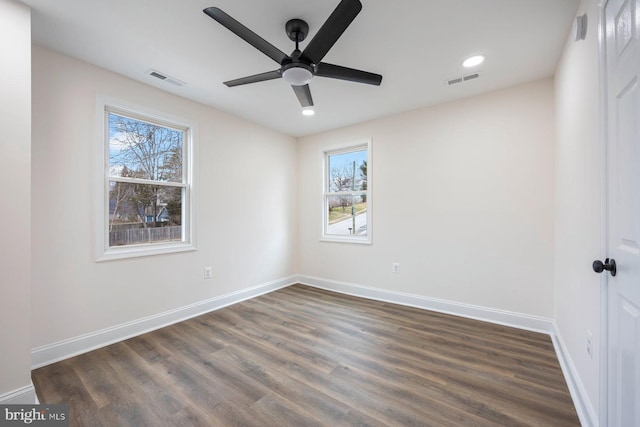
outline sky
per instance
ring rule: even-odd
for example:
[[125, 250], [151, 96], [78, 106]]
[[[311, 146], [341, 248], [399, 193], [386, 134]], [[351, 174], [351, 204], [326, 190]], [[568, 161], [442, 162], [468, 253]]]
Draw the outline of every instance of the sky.
[[352, 168], [353, 162], [354, 160], [356, 163], [356, 174], [358, 174], [359, 166], [366, 160], [367, 156], [366, 150], [360, 150], [362, 151], [351, 152], [338, 154], [330, 156], [330, 163], [329, 168], [330, 170], [336, 168], [340, 170], [344, 168], [342, 167]]

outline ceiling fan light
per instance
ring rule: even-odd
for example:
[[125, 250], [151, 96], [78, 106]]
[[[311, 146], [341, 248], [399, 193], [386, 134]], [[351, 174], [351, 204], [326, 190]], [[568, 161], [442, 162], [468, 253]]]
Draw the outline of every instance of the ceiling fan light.
[[308, 84], [312, 79], [313, 75], [310, 70], [300, 67], [292, 67], [285, 70], [284, 71], [282, 76], [285, 81], [291, 85], [296, 86], [302, 86]]

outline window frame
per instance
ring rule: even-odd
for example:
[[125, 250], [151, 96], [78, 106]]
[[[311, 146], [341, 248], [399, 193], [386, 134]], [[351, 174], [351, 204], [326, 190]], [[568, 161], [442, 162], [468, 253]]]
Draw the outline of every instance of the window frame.
[[[320, 241], [329, 242], [363, 244], [372, 244], [372, 154], [372, 142], [371, 138], [366, 138], [342, 144], [323, 148], [321, 151], [322, 161], [322, 207]], [[327, 233], [328, 223], [328, 201], [330, 196], [351, 195], [355, 193], [364, 194], [366, 197], [367, 208], [366, 215], [367, 232], [365, 236], [353, 235], [336, 235]], [[329, 192], [329, 179], [330, 175], [329, 166], [329, 156], [358, 151], [366, 150], [367, 172], [367, 189], [342, 192]]]
[[[197, 125], [190, 120], [104, 96], [97, 96], [96, 112], [99, 132], [97, 136], [95, 173], [96, 193], [95, 214], [96, 246], [95, 258], [97, 262], [174, 253], [196, 250], [195, 191], [194, 179], [195, 163], [195, 140], [197, 133]], [[147, 122], [183, 132], [183, 178], [181, 183], [171, 182], [161, 182], [162, 186], [183, 188], [182, 215], [182, 240], [173, 242], [151, 243], [121, 246], [109, 246], [109, 182], [113, 180], [109, 172], [110, 167], [109, 148], [109, 113]], [[117, 181], [139, 184], [156, 184], [153, 180], [117, 177]]]

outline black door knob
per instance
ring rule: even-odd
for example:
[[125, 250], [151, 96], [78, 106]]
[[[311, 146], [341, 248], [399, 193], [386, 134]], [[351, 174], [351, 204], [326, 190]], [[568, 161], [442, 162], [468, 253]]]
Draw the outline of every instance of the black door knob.
[[604, 263], [599, 260], [595, 260], [592, 265], [593, 269], [596, 273], [600, 273], [605, 270], [609, 271], [612, 276], [616, 276], [617, 269], [615, 260], [607, 258]]

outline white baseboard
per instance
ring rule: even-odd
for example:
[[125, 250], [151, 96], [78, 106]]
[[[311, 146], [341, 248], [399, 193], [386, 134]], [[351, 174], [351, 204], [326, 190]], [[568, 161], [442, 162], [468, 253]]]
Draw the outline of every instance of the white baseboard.
[[591, 403], [583, 384], [577, 371], [555, 322], [553, 322], [554, 333], [551, 336], [557, 356], [571, 395], [582, 426], [585, 427], [597, 427], [599, 424], [598, 418]]
[[34, 369], [90, 351], [185, 320], [288, 286], [296, 282], [296, 277], [291, 276], [266, 283], [239, 291], [227, 294], [161, 313], [80, 336], [32, 349], [31, 354], [31, 367]]
[[30, 383], [29, 385], [2, 395], [0, 395], [0, 405], [17, 404], [37, 404], [37, 398], [35, 390], [33, 383]]
[[297, 277], [299, 283], [328, 290], [360, 297], [424, 309], [483, 321], [551, 335], [554, 333], [552, 319], [495, 309], [461, 303], [417, 295], [403, 293], [349, 283], [342, 282], [310, 276], [301, 275]]

